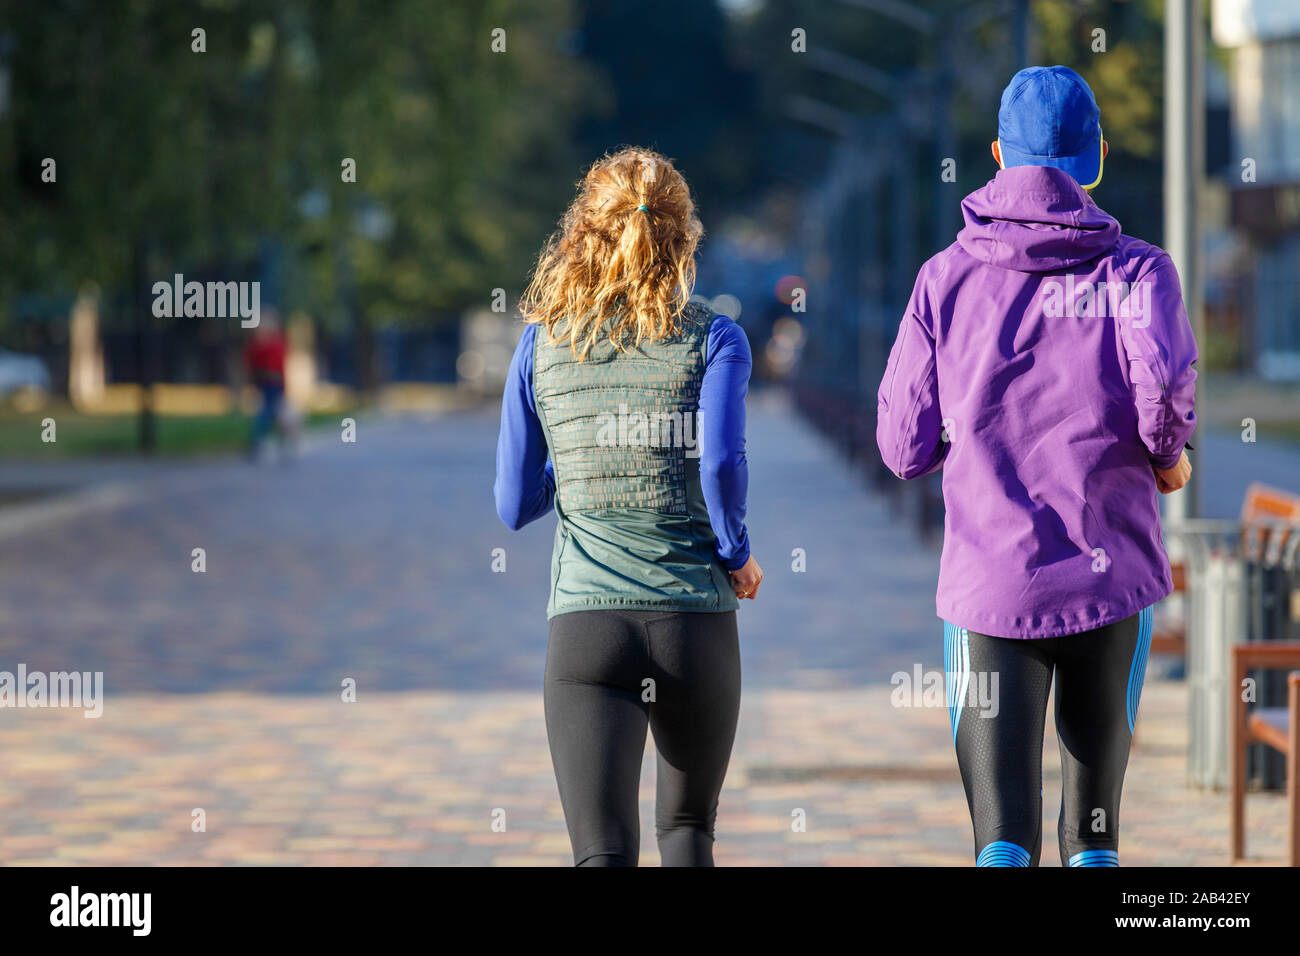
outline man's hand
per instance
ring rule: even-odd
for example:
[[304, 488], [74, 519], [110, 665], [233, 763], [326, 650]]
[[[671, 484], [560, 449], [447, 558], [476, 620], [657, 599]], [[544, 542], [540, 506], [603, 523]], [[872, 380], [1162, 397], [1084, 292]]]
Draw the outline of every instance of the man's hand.
[[744, 566], [730, 573], [730, 581], [737, 597], [743, 599], [747, 598], [751, 599], [756, 598], [763, 576], [763, 572], [751, 554]]
[[1189, 458], [1184, 449], [1178, 462], [1171, 468], [1167, 470], [1152, 468], [1156, 478], [1158, 491], [1162, 494], [1169, 494], [1180, 489], [1185, 486], [1190, 477], [1192, 470]]

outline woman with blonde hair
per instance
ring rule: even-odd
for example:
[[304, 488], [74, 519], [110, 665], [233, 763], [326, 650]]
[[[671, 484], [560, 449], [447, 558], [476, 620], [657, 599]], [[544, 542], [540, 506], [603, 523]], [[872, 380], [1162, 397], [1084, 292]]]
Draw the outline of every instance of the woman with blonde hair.
[[497, 514], [514, 530], [556, 509], [557, 523], [548, 606], [549, 633], [544, 696], [548, 738], [576, 866], [636, 866], [639, 852], [638, 787], [647, 726], [658, 745], [656, 835], [665, 866], [710, 866], [717, 805], [735, 734], [741, 692], [736, 599], [756, 597], [763, 574], [751, 555], [746, 529], [745, 399], [752, 362], [746, 336], [735, 322], [691, 301], [697, 247], [703, 233], [688, 186], [670, 161], [647, 149], [626, 148], [592, 165], [557, 230], [544, 247], [521, 308], [527, 323], [511, 364], [503, 398], [495, 489]]

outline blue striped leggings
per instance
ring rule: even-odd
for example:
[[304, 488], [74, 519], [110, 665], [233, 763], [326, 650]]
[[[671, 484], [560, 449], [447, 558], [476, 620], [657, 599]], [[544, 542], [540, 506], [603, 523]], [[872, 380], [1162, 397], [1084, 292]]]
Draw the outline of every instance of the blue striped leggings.
[[1053, 638], [1025, 640], [985, 636], [945, 622], [945, 673], [951, 727], [974, 830], [977, 866], [1037, 866], [1042, 836], [1042, 756], [1046, 708], [1055, 677], [1055, 716], [1061, 756], [1063, 792], [1057, 837], [1063, 866], [1117, 866], [1120, 800], [1151, 638], [1152, 612], [1149, 608], [1129, 618], [1088, 632]]

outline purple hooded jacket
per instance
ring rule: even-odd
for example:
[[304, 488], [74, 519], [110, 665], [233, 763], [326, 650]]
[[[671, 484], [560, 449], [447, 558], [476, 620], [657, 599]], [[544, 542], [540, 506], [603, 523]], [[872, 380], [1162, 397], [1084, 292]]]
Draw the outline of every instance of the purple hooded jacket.
[[877, 442], [885, 463], [901, 478], [914, 478], [942, 467], [946, 523], [936, 606], [940, 618], [978, 633], [1010, 638], [1043, 638], [1082, 632], [1127, 618], [1170, 594], [1172, 577], [1162, 542], [1154, 467], [1172, 468], [1194, 428], [1195, 345], [1173, 263], [1160, 248], [1128, 236], [1064, 171], [1022, 165], [1005, 169], [962, 202], [965, 225], [955, 242], [921, 268], [878, 392]]

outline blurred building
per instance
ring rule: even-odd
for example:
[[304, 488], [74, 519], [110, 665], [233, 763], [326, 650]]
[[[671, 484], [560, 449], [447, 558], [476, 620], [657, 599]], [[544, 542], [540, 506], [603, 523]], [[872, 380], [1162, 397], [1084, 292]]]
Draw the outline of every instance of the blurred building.
[[1243, 306], [1252, 319], [1243, 323], [1243, 363], [1266, 379], [1300, 381], [1300, 0], [1214, 0], [1212, 26], [1215, 43], [1231, 51], [1231, 156], [1226, 178], [1231, 198], [1231, 224], [1243, 249]]

